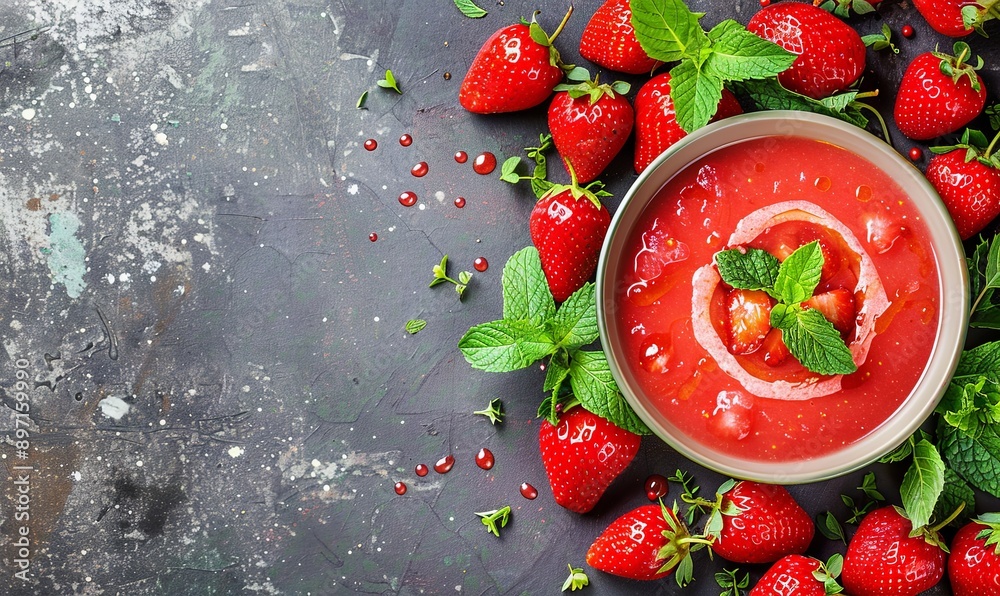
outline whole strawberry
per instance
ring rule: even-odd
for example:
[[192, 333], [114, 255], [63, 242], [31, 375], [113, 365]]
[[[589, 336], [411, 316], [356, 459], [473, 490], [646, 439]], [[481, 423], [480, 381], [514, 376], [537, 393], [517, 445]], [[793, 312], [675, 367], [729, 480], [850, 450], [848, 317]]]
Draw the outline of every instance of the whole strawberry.
[[601, 535], [596, 538], [586, 554], [586, 560], [589, 565], [601, 571], [626, 578], [640, 580], [651, 580], [663, 578], [675, 572], [675, 580], [682, 587], [691, 582], [693, 566], [689, 554], [705, 546], [705, 539], [691, 535], [685, 525], [678, 518], [675, 505], [672, 510], [661, 505], [645, 505], [624, 514], [609, 525]]
[[539, 442], [542, 459], [556, 503], [565, 508], [578, 513], [586, 513], [594, 507], [611, 483], [631, 462], [639, 450], [640, 436], [619, 428], [605, 419], [580, 407], [574, 407], [561, 417], [557, 427], [543, 420], [539, 433]]
[[857, 596], [913, 596], [930, 588], [939, 582], [945, 571], [946, 553], [942, 536], [933, 528], [921, 528], [916, 535], [911, 536], [912, 524], [896, 507], [890, 506], [874, 510], [866, 515], [849, 543], [841, 579], [847, 592]]
[[459, 103], [470, 112], [485, 114], [519, 111], [539, 105], [551, 95], [555, 86], [561, 81], [564, 73], [558, 52], [552, 44], [565, 25], [571, 13], [571, 8], [552, 36], [547, 36], [533, 16], [530, 24], [520, 23], [503, 28], [494, 33], [479, 50], [462, 82], [459, 93]]
[[971, 33], [975, 30], [981, 30], [984, 22], [995, 17], [991, 12], [979, 4], [965, 0], [913, 0], [914, 6], [932, 28], [939, 33], [952, 37], [962, 37]]
[[928, 140], [957, 131], [981, 113], [985, 105], [987, 92], [982, 79], [976, 71], [984, 65], [980, 57], [973, 67], [970, 47], [965, 42], [956, 42], [954, 46], [954, 56], [938, 52], [926, 52], [917, 56], [907, 68], [901, 81], [894, 108], [894, 118], [897, 126], [904, 135], [915, 140]]
[[987, 513], [968, 523], [957, 532], [951, 544], [951, 554], [948, 561], [947, 571], [954, 596], [1000, 596], [1000, 513]]
[[631, 74], [642, 74], [649, 73], [660, 63], [647, 55], [637, 40], [631, 21], [630, 0], [607, 0], [594, 14], [585, 27], [580, 42], [579, 52], [582, 57], [606, 69]]
[[785, 556], [776, 562], [761, 578], [747, 596], [771, 596], [775, 595], [792, 596], [823, 596], [840, 593], [843, 588], [835, 581], [842, 568], [843, 560], [841, 555], [833, 554], [826, 564], [811, 557], [796, 554]]
[[990, 153], [996, 146], [997, 140], [988, 146], [985, 136], [976, 131], [967, 130], [958, 145], [932, 148], [936, 155], [929, 161], [925, 175], [940, 195], [952, 218], [961, 237], [966, 240], [981, 231], [1000, 214], [1000, 152]]
[[784, 487], [748, 481], [728, 481], [719, 488], [716, 500], [706, 526], [706, 536], [713, 539], [712, 551], [727, 560], [738, 563], [762, 563], [773, 562], [789, 554], [801, 554], [807, 549], [815, 533], [815, 527], [811, 518], [799, 505]]
[[[634, 166], [636, 173], [640, 173], [660, 154], [687, 134], [677, 123], [674, 106], [670, 93], [670, 73], [663, 73], [647, 81], [640, 89], [635, 98], [636, 130]], [[741, 106], [734, 95], [724, 88], [713, 122], [743, 113]]]
[[607, 196], [605, 192], [591, 190], [597, 182], [583, 189], [577, 183], [572, 164], [568, 163], [572, 180], [570, 185], [553, 185], [536, 204], [529, 217], [529, 229], [532, 242], [538, 250], [542, 266], [550, 290], [556, 302], [562, 302], [588, 281], [596, 269], [600, 250], [610, 224], [610, 213], [601, 203], [598, 195]]
[[628, 83], [620, 82], [609, 85], [588, 80], [577, 84], [560, 84], [548, 110], [548, 124], [554, 144], [565, 164], [572, 163], [579, 183], [585, 184], [596, 179], [612, 161], [626, 143], [634, 122], [634, 113], [631, 105], [624, 95], [629, 89]]
[[806, 3], [791, 2], [770, 5], [762, 9], [750, 19], [746, 29], [770, 41], [799, 56], [790, 68], [778, 74], [778, 81], [787, 89], [815, 99], [821, 99], [848, 88], [859, 79], [865, 68], [866, 48], [860, 36], [854, 29], [826, 11]]

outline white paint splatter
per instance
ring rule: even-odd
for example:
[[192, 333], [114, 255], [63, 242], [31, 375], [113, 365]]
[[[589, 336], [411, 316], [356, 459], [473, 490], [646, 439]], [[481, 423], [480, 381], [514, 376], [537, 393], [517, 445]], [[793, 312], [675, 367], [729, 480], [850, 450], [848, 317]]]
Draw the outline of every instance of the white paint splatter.
[[99, 405], [104, 416], [118, 421], [126, 415], [127, 415], [131, 408], [130, 405], [118, 396], [109, 396], [99, 401]]
[[233, 458], [237, 458], [241, 456], [245, 453], [245, 449], [239, 446], [232, 446], [228, 451], [229, 456]]
[[33, 108], [26, 108], [21, 112], [21, 116], [26, 120], [32, 120], [36, 114], [36, 110]]

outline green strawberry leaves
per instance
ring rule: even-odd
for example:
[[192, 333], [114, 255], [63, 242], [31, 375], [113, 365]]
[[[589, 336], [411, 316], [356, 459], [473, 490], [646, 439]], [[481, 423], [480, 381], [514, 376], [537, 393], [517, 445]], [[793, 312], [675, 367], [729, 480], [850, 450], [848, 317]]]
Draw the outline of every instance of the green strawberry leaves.
[[583, 350], [598, 338], [595, 285], [588, 282], [557, 308], [547, 285], [537, 250], [529, 246], [513, 254], [504, 267], [502, 277], [503, 299], [503, 319], [474, 325], [459, 341], [459, 349], [473, 368], [490, 372], [505, 372], [521, 369], [548, 358], [543, 391], [548, 394], [539, 410], [539, 415], [557, 425], [560, 407], [564, 410], [577, 404], [624, 429], [637, 434], [650, 434], [649, 430], [630, 407], [618, 389], [605, 354], [599, 350]]
[[671, 96], [675, 109], [677, 122], [684, 131], [691, 132], [707, 124], [716, 113], [724, 83], [772, 78], [789, 67], [798, 56], [751, 33], [735, 20], [725, 20], [706, 32], [699, 23], [703, 13], [694, 13], [680, 0], [632, 0], [630, 4], [632, 12], [632, 23], [637, 39], [644, 50], [650, 57], [663, 62], [679, 62], [671, 71]]

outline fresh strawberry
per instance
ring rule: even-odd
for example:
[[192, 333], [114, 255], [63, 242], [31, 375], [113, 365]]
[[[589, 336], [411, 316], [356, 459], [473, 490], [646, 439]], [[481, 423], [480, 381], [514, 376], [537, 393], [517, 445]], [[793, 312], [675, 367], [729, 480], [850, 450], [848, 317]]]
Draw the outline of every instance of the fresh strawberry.
[[985, 514], [963, 526], [956, 534], [951, 544], [951, 552], [947, 567], [948, 575], [954, 596], [1000, 596], [1000, 514], [996, 513]]
[[[660, 154], [687, 134], [676, 121], [674, 105], [670, 93], [670, 73], [663, 73], [647, 81], [640, 89], [635, 98], [636, 132], [634, 166], [636, 173], [640, 173]], [[735, 96], [728, 89], [724, 89], [713, 121], [744, 113]]]
[[854, 29], [826, 11], [806, 3], [790, 2], [778, 4], [772, 4], [762, 9], [750, 19], [746, 29], [770, 41], [799, 56], [790, 68], [778, 74], [778, 81], [787, 89], [818, 100], [848, 88], [860, 78], [865, 68], [866, 48], [860, 36]]
[[760, 348], [771, 329], [770, 320], [771, 309], [774, 302], [768, 294], [762, 291], [734, 289], [729, 291], [726, 297], [726, 311], [728, 315], [725, 321], [725, 325], [727, 336], [727, 346], [731, 354], [742, 355], [753, 353]]
[[610, 224], [610, 213], [600, 202], [598, 194], [604, 192], [591, 190], [596, 182], [583, 189], [578, 185], [570, 162], [572, 181], [570, 185], [556, 185], [549, 189], [536, 204], [529, 217], [529, 229], [533, 244], [537, 248], [550, 291], [557, 302], [563, 302], [592, 276], [596, 268], [601, 247]]
[[552, 43], [564, 27], [571, 13], [571, 8], [552, 36], [546, 35], [533, 16], [530, 24], [519, 23], [498, 30], [483, 45], [473, 60], [459, 90], [459, 103], [470, 112], [486, 114], [519, 111], [539, 105], [551, 95], [555, 86], [562, 80], [564, 71], [558, 52]]
[[765, 573], [747, 596], [823, 596], [840, 593], [842, 589], [836, 580], [842, 568], [843, 560], [842, 555], [834, 554], [825, 564], [815, 558], [795, 554], [782, 557]]
[[904, 135], [915, 140], [928, 140], [957, 131], [981, 113], [985, 105], [987, 92], [982, 79], [976, 71], [983, 66], [981, 57], [973, 67], [970, 47], [965, 42], [956, 42], [954, 46], [954, 56], [938, 52], [926, 52], [919, 55], [911, 62], [904, 74], [899, 87], [894, 108], [894, 118], [897, 126]]
[[870, 511], [862, 520], [848, 547], [841, 579], [848, 594], [870, 596], [913, 596], [930, 588], [939, 582], [945, 571], [946, 554], [942, 537], [935, 529], [921, 528], [916, 535], [911, 536], [912, 523], [895, 507], [889, 506]]
[[585, 513], [593, 508], [610, 484], [630, 463], [639, 449], [640, 436], [622, 429], [581, 407], [573, 407], [561, 417], [558, 426], [553, 426], [550, 422], [542, 421], [539, 435], [539, 442], [542, 459], [556, 503], [574, 512]]
[[820, 311], [824, 316], [837, 330], [846, 335], [851, 333], [855, 327], [857, 312], [855, 297], [850, 290], [840, 288], [814, 295], [804, 303], [809, 307]]
[[772, 328], [765, 338], [762, 347], [764, 351], [763, 356], [764, 362], [770, 366], [778, 366], [785, 362], [790, 354], [790, 352], [783, 340], [781, 330], [776, 328]]
[[585, 184], [596, 179], [611, 162], [625, 144], [632, 129], [634, 121], [634, 113], [631, 105], [624, 95], [629, 89], [629, 84], [619, 81], [612, 85], [602, 84], [590, 80], [576, 84], [563, 84], [558, 86], [548, 111], [548, 123], [554, 145], [565, 163], [572, 162], [579, 183]]
[[606, 69], [631, 74], [648, 74], [660, 63], [647, 55], [637, 40], [631, 21], [630, 0], [607, 0], [594, 14], [585, 27], [581, 38], [579, 52], [582, 57]]
[[675, 505], [673, 510], [661, 505], [645, 505], [626, 513], [611, 523], [605, 531], [596, 538], [586, 554], [586, 560], [589, 565], [601, 571], [626, 578], [640, 580], [651, 580], [663, 578], [676, 571], [675, 580], [682, 587], [691, 581], [693, 568], [689, 554], [704, 547], [707, 542], [699, 537], [691, 536], [685, 525], [678, 518]]
[[[914, 6], [932, 28], [939, 33], [952, 37], [962, 37], [970, 34], [975, 30], [981, 30], [984, 22], [995, 17], [994, 13], [981, 5], [967, 0], [913, 0]], [[984, 4], [994, 4], [988, 0]]]
[[1000, 136], [987, 146], [986, 137], [979, 132], [967, 130], [958, 145], [932, 148], [936, 154], [928, 163], [926, 175], [941, 197], [951, 216], [961, 237], [967, 239], [978, 233], [1000, 214], [1000, 151], [993, 153]]
[[712, 551], [727, 560], [738, 563], [762, 563], [773, 562], [789, 554], [801, 554], [807, 549], [814, 535], [815, 529], [812, 519], [798, 504], [784, 487], [748, 481], [728, 481], [720, 487], [706, 527], [706, 534], [713, 539]]

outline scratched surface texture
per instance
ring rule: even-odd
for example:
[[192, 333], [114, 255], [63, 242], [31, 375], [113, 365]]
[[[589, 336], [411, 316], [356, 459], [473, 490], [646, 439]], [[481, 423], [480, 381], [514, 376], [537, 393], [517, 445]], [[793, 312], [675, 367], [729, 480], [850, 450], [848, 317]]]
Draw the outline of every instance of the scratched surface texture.
[[[537, 452], [535, 415], [544, 374], [536, 368], [501, 376], [472, 372], [455, 347], [470, 325], [499, 317], [501, 266], [512, 252], [528, 244], [529, 193], [454, 162], [455, 151], [517, 155], [545, 129], [543, 108], [513, 116], [473, 117], [456, 104], [458, 85], [477, 48], [492, 31], [542, 8], [541, 22], [551, 31], [565, 10], [566, 2], [484, 2], [488, 17], [468, 20], [449, 1], [7, 0], [0, 4], [0, 37], [10, 37], [0, 52], [0, 423], [3, 432], [0, 513], [0, 593], [141, 595], [398, 593], [553, 594], [597, 534], [617, 515], [645, 502], [645, 476], [685, 468], [711, 489], [723, 479], [684, 460], [655, 439], [647, 439], [638, 458], [591, 515], [579, 516], [554, 506]], [[866, 84], [883, 88], [876, 105], [887, 113], [902, 70], [911, 57], [940, 41], [905, 2], [857, 22], [862, 32], [912, 23], [918, 36], [876, 59]], [[463, 302], [446, 286], [430, 289], [431, 268], [447, 253], [456, 272], [484, 256], [492, 266], [475, 277]], [[861, 474], [791, 489], [811, 513], [842, 509], [838, 495], [858, 485]], [[641, 585], [589, 571], [594, 594], [679, 593], [671, 580]], [[580, 62], [576, 41], [597, 0], [583, 0], [558, 45], [567, 61]], [[714, 4], [700, 0], [708, 25], [730, 17], [746, 22], [758, 5], [747, 0]], [[488, 534], [473, 513], [511, 504], [514, 518], [499, 540]], [[635, 178], [626, 154], [604, 175], [616, 203]], [[722, 565], [700, 556], [691, 594], [718, 594], [711, 575]], [[977, 38], [973, 44], [992, 64], [983, 71], [992, 90], [1000, 91], [1000, 51]], [[450, 473], [417, 478], [412, 468], [452, 453], [458, 462]], [[497, 428], [470, 412], [502, 397], [508, 418]], [[492, 449], [498, 463], [487, 473], [472, 464], [480, 447]], [[403, 95], [375, 86], [388, 67], [397, 75]], [[886, 494], [894, 495], [899, 471], [880, 469]], [[425, 330], [410, 337], [403, 324], [418, 317], [429, 321]], [[417, 193], [419, 204], [406, 209], [395, 199], [403, 190]], [[518, 495], [522, 481], [540, 489], [534, 502]], [[420, 160], [429, 163], [429, 175], [414, 179], [409, 169]], [[815, 553], [832, 553], [839, 545], [818, 538]], [[398, 480], [410, 487], [402, 497], [392, 490]], [[361, 147], [369, 137], [380, 143], [372, 153]], [[396, 142], [404, 132], [414, 138], [409, 148]]]

